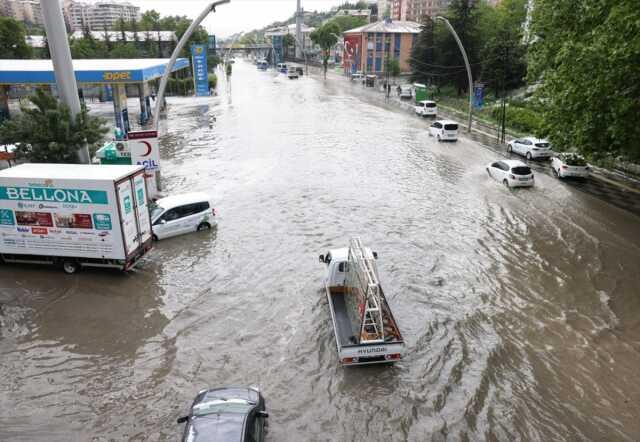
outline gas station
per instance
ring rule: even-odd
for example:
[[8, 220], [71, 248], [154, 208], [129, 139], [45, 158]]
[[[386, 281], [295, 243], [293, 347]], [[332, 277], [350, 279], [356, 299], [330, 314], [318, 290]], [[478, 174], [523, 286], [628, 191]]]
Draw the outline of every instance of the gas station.
[[[73, 61], [73, 68], [79, 91], [79, 96], [83, 96], [82, 87], [102, 87], [105, 101], [113, 101], [115, 126], [126, 136], [131, 127], [127, 102], [126, 85], [134, 85], [137, 89], [140, 105], [139, 123], [142, 127], [152, 116], [150, 82], [161, 78], [169, 61], [168, 59], [78, 59]], [[52, 60], [0, 60], [0, 117], [9, 115], [9, 87], [32, 86], [46, 86], [55, 88], [56, 80]], [[189, 68], [189, 61], [185, 58], [178, 58], [171, 72], [178, 71]]]

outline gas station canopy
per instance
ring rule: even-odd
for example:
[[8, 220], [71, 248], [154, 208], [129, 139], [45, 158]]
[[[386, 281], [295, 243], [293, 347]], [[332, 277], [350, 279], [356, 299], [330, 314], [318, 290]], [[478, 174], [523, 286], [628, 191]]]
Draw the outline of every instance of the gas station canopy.
[[[117, 83], [132, 83], [145, 82], [161, 77], [164, 73], [169, 59], [75, 59], [73, 63], [76, 80], [80, 83], [104, 83], [108, 84]], [[52, 60], [32, 60], [12, 59], [10, 60], [0, 60], [0, 84], [10, 85], [25, 84], [51, 84], [56, 83]], [[189, 67], [189, 61], [185, 58], [178, 58], [172, 70], [173, 72]]]

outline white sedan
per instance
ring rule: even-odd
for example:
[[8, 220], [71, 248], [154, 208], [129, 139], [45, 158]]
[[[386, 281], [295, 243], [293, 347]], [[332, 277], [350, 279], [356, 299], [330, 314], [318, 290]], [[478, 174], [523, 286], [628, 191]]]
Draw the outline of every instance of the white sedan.
[[516, 139], [509, 142], [507, 148], [508, 152], [512, 152], [524, 156], [529, 160], [541, 158], [550, 158], [554, 152], [551, 149], [550, 144], [547, 140], [530, 137], [524, 137], [526, 138]]
[[568, 177], [588, 178], [591, 168], [590, 166], [582, 156], [574, 153], [558, 153], [552, 157], [551, 164], [553, 174], [560, 179]]
[[529, 166], [521, 161], [515, 160], [501, 160], [488, 165], [486, 169], [489, 175], [490, 176], [497, 181], [502, 182], [507, 188], [516, 187], [530, 187], [534, 185], [534, 175]]

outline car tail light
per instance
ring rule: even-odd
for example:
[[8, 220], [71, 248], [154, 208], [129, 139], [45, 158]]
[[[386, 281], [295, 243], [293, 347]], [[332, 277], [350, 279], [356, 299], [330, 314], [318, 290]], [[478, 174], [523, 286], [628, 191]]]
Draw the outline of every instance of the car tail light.
[[346, 357], [348, 358], [344, 358], [341, 360], [342, 364], [350, 364], [358, 362], [358, 358], [356, 357]]
[[564, 165], [562, 165], [561, 168], [566, 170], [567, 168], [568, 170], [568, 166]]
[[512, 174], [509, 175], [510, 178], [515, 180], [517, 178]]
[[401, 354], [397, 353], [395, 354], [391, 354], [385, 355], [385, 359], [390, 360], [400, 360], [401, 358]]

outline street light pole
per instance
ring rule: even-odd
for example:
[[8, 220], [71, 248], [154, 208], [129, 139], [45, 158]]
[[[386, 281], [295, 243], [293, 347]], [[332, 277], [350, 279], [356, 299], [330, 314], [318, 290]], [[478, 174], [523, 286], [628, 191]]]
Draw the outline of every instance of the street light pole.
[[297, 47], [299, 47], [304, 57], [305, 63], [305, 75], [308, 75], [308, 65], [306, 52], [296, 36], [294, 36], [294, 39], [296, 43]]
[[[195, 20], [191, 24], [187, 29], [174, 50], [169, 62], [166, 67], [163, 77], [161, 79], [156, 101], [154, 114], [155, 122], [154, 126], [156, 131], [158, 130], [159, 119], [161, 106], [169, 76], [181, 51], [193, 32], [212, 10], [214, 13], [216, 6], [228, 3], [231, 1], [229, 0], [219, 0], [209, 4]], [[42, 0], [44, 2], [51, 0]]]
[[[75, 118], [81, 111], [80, 101], [78, 95], [78, 89], [73, 67], [71, 55], [65, 25], [60, 2], [56, 0], [40, 0], [42, 16], [47, 35], [47, 39], [59, 94], [61, 99], [70, 109], [71, 116]], [[87, 145], [79, 149], [77, 153], [80, 163], [90, 164], [90, 157]]]
[[466, 52], [459, 37], [458, 36], [453, 27], [447, 19], [441, 16], [436, 16], [435, 19], [443, 21], [446, 25], [456, 41], [462, 54], [467, 72], [469, 86], [469, 100], [468, 123], [468, 132], [472, 131], [471, 130], [472, 120], [473, 96], [473, 83], [472, 74]]

